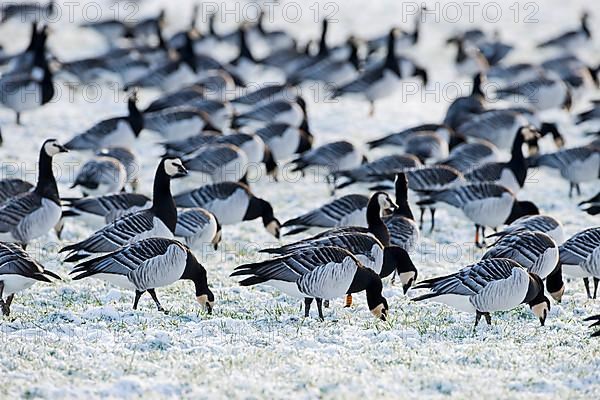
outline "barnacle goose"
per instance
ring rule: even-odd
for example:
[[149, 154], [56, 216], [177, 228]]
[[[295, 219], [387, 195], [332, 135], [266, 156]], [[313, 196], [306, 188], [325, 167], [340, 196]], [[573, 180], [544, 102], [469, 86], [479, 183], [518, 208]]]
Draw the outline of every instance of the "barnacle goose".
[[563, 80], [557, 77], [545, 76], [523, 83], [518, 83], [496, 90], [495, 94], [499, 99], [510, 100], [517, 103], [524, 103], [538, 111], [542, 111], [550, 109], [563, 109], [570, 110], [572, 103], [572, 96], [570, 90]]
[[78, 280], [88, 277], [94, 277], [128, 290], [135, 290], [135, 297], [133, 309], [136, 310], [141, 297], [146, 291], [151, 295], [159, 311], [165, 311], [158, 300], [155, 289], [173, 284], [179, 280], [192, 280], [195, 286], [195, 298], [211, 314], [214, 304], [214, 295], [208, 286], [206, 271], [196, 258], [188, 247], [173, 239], [153, 237], [133, 243], [106, 255], [82, 262], [73, 269], [69, 274], [77, 274], [72, 280]]
[[579, 185], [585, 182], [594, 181], [599, 178], [600, 164], [600, 148], [590, 145], [585, 146], [563, 149], [553, 153], [538, 155], [529, 159], [530, 167], [546, 167], [558, 170], [563, 178], [569, 181], [570, 184], [569, 197], [572, 197], [573, 188], [577, 190], [578, 195], [581, 194]]
[[16, 196], [29, 191], [34, 187], [31, 183], [17, 178], [11, 178], [7, 179], [0, 180], [0, 205]]
[[178, 158], [166, 157], [161, 160], [156, 170], [154, 182], [152, 207], [122, 216], [99, 230], [83, 241], [63, 247], [59, 252], [69, 252], [65, 261], [74, 262], [94, 254], [115, 251], [119, 248], [131, 243], [150, 237], [172, 237], [175, 230], [177, 219], [177, 213], [170, 188], [170, 182], [172, 177], [188, 173]]
[[517, 234], [523, 232], [541, 232], [546, 234], [549, 236], [559, 245], [564, 242], [564, 236], [563, 227], [560, 221], [553, 217], [548, 215], [531, 215], [527, 216], [524, 216], [517, 219], [507, 226], [501, 231], [492, 234], [487, 237], [500, 237]]
[[550, 310], [550, 301], [544, 294], [544, 287], [541, 278], [535, 274], [528, 271], [512, 259], [486, 259], [465, 267], [456, 273], [450, 275], [433, 278], [423, 281], [415, 286], [414, 289], [430, 289], [429, 293], [411, 299], [414, 301], [431, 300], [452, 306], [463, 311], [476, 314], [475, 324], [474, 328], [476, 328], [482, 316], [486, 317], [486, 322], [491, 325], [491, 312], [500, 311], [507, 311], [526, 303], [543, 326]]
[[578, 206], [583, 207], [585, 206], [587, 208], [582, 208], [584, 209], [582, 210], [591, 215], [596, 215], [600, 213], [600, 192], [596, 194], [596, 195], [589, 199], [583, 201], [578, 204]]
[[291, 170], [292, 172], [303, 171], [307, 169], [317, 169], [317, 173], [326, 175], [327, 176], [341, 170], [348, 170], [359, 166], [366, 160], [361, 151], [351, 143], [347, 141], [335, 141], [310, 150], [304, 153], [291, 162], [295, 165]]
[[479, 114], [485, 111], [483, 104], [485, 96], [481, 89], [482, 79], [481, 73], [474, 75], [472, 92], [467, 96], [457, 97], [449, 106], [444, 117], [443, 124], [459, 132], [458, 127], [462, 124], [471, 119], [475, 115]]
[[384, 216], [383, 220], [389, 232], [390, 240], [390, 244], [398, 246], [407, 251], [414, 250], [419, 240], [420, 235], [420, 231], [412, 212], [408, 200], [408, 182], [405, 173], [398, 173], [396, 179], [395, 186], [396, 208], [390, 215]]
[[505, 186], [516, 193], [524, 186], [527, 176], [528, 164], [522, 152], [523, 145], [527, 137], [537, 135], [537, 131], [528, 126], [520, 128], [515, 138], [511, 153], [511, 159], [507, 162], [497, 162], [487, 163], [473, 169], [464, 175], [466, 180], [473, 183], [478, 182], [490, 182]]
[[125, 167], [127, 183], [130, 185], [133, 191], [137, 191], [138, 182], [139, 164], [134, 153], [130, 150], [122, 147], [107, 147], [96, 152], [96, 156], [102, 156], [111, 157], [118, 160]]
[[487, 70], [489, 67], [488, 61], [480, 49], [470, 45], [466, 46], [464, 38], [458, 36], [449, 38], [446, 42], [446, 44], [455, 44], [457, 49], [454, 59], [454, 63], [457, 71], [462, 75], [472, 76], [477, 73]]
[[67, 207], [63, 212], [63, 217], [74, 217], [84, 215], [90, 215], [102, 217], [105, 223], [110, 223], [124, 215], [129, 214], [151, 207], [151, 199], [145, 195], [133, 193], [120, 193], [96, 197], [72, 198], [62, 199]]
[[66, 148], [54, 139], [48, 139], [43, 144], [40, 150], [38, 168], [38, 180], [35, 189], [12, 198], [3, 203], [0, 207], [0, 239], [6, 241], [17, 242], [25, 246], [32, 240], [43, 235], [56, 226], [61, 217], [60, 199], [56, 182], [52, 168], [52, 157], [57, 154], [67, 152]]
[[128, 98], [128, 116], [120, 117], [115, 117], [104, 120], [96, 124], [84, 132], [75, 136], [64, 145], [71, 150], [96, 150], [100, 148], [111, 147], [120, 147], [131, 148], [135, 140], [138, 136], [144, 126], [144, 119], [141, 113], [137, 107], [137, 95], [134, 91]]
[[95, 196], [116, 193], [124, 189], [127, 179], [127, 173], [124, 165], [116, 158], [104, 156], [97, 156], [84, 164], [79, 170], [71, 187], [72, 188], [79, 186], [84, 196]]
[[[583, 278], [588, 298], [597, 298], [598, 283], [600, 282], [600, 264], [599, 260], [600, 252], [600, 228], [596, 227], [592, 227], [577, 233], [567, 240], [559, 247], [560, 255], [560, 260], [564, 274], [574, 277]], [[594, 287], [593, 297], [589, 286], [589, 278], [593, 277]]]
[[159, 133], [168, 140], [180, 140], [185, 139], [198, 132], [205, 130], [218, 130], [212, 125], [210, 116], [205, 111], [194, 108], [184, 107], [175, 107], [147, 113], [144, 114], [144, 128]]
[[312, 300], [316, 299], [320, 319], [324, 320], [322, 309], [322, 300], [329, 300], [365, 290], [369, 309], [376, 318], [386, 320], [389, 307], [386, 300], [382, 295], [382, 285], [381, 278], [372, 270], [364, 267], [356, 257], [346, 250], [336, 247], [321, 247], [307, 249], [288, 255], [256, 263], [241, 265], [230, 276], [250, 276], [240, 281], [240, 286], [249, 286], [263, 283], [276, 288], [291, 296], [305, 299], [305, 317], [308, 317]]
[[27, 289], [38, 282], [52, 282], [50, 278], [61, 280], [59, 276], [45, 268], [35, 260], [17, 244], [13, 243], [0, 242], [0, 311], [6, 316], [10, 316], [10, 308], [15, 294]]
[[409, 154], [400, 155], [396, 154], [380, 158], [370, 162], [365, 163], [353, 169], [337, 171], [334, 175], [337, 181], [340, 177], [346, 179], [335, 187], [338, 189], [343, 188], [355, 183], [362, 182], [379, 182], [383, 180], [391, 180], [398, 173], [421, 166], [421, 162], [416, 156]]
[[[514, 193], [503, 186], [491, 183], [476, 183], [439, 191], [418, 202], [419, 205], [427, 205], [439, 203], [445, 203], [462, 210], [466, 217], [474, 222], [476, 228], [475, 241], [476, 246], [481, 247], [485, 244], [485, 227], [495, 228], [505, 224], [509, 224], [516, 219], [525, 215], [536, 215], [540, 212], [534, 203], [527, 201], [517, 201]], [[479, 229], [482, 233], [483, 241], [479, 243]]]
[[[419, 197], [426, 196], [433, 193], [460, 185], [464, 184], [464, 178], [461, 173], [450, 167], [443, 165], [432, 165], [430, 166], [418, 167], [412, 170], [406, 171], [409, 188], [417, 193]], [[422, 204], [416, 203], [420, 205], [420, 221], [419, 228], [423, 230], [424, 215], [425, 209], [429, 208], [431, 215], [431, 223], [430, 232], [435, 228], [435, 213], [436, 209], [433, 204]]]
[[248, 157], [244, 151], [238, 147], [230, 144], [210, 144], [200, 148], [189, 157], [184, 159], [184, 166], [190, 171], [194, 171], [202, 174], [201, 181], [206, 182], [208, 177], [209, 183], [218, 183], [228, 181], [236, 182], [242, 180], [246, 175], [248, 167]]
[[260, 104], [264, 104], [273, 101], [292, 98], [291, 95], [288, 91], [289, 85], [269, 84], [261, 85], [258, 89], [257, 89], [241, 95], [236, 98], [231, 100], [233, 107], [240, 113], [248, 111]]
[[247, 125], [255, 126], [257, 124], [261, 126], [267, 123], [285, 123], [289, 125], [300, 127], [306, 115], [306, 102], [300, 95], [294, 100], [276, 100], [258, 104], [257, 107], [247, 111], [234, 117], [232, 121], [232, 128], [238, 128]]
[[367, 226], [367, 205], [370, 201], [366, 196], [357, 194], [352, 194], [343, 196], [307, 213], [284, 222], [283, 227], [294, 228], [284, 235], [292, 235], [300, 233], [314, 227], [325, 228], [348, 226]]
[[176, 206], [182, 208], [201, 207], [214, 214], [220, 224], [225, 225], [235, 224], [244, 221], [261, 218], [264, 226], [268, 232], [279, 239], [281, 225], [279, 221], [275, 218], [272, 205], [267, 201], [257, 197], [252, 193], [247, 185], [237, 182], [224, 182], [208, 185], [174, 196]]
[[440, 137], [452, 147], [463, 141], [461, 138], [457, 138], [452, 129], [442, 124], [433, 124], [424, 124], [410, 127], [401, 131], [392, 133], [381, 138], [367, 142], [367, 144], [371, 149], [385, 146], [397, 146], [401, 147], [405, 146], [407, 140], [414, 135], [423, 133], [434, 134]]
[[589, 14], [585, 11], [581, 16], [580, 20], [581, 24], [580, 28], [576, 30], [566, 32], [554, 38], [548, 40], [539, 44], [538, 47], [546, 48], [547, 47], [558, 47], [566, 49], [576, 48], [584, 44], [591, 39], [591, 32], [588, 26]]
[[217, 250], [222, 237], [221, 226], [213, 214], [202, 208], [197, 207], [195, 208], [182, 209], [178, 211], [176, 227], [174, 233], [176, 237], [182, 237], [188, 246], [193, 247], [198, 244], [204, 244], [208, 243], [212, 244], [215, 250]]
[[55, 92], [53, 81], [53, 76], [47, 61], [45, 53], [45, 41], [36, 48], [32, 67], [22, 71], [20, 70], [4, 74], [0, 78], [0, 103], [16, 112], [16, 123], [21, 124], [20, 117], [22, 112], [38, 108], [51, 101], [54, 96]]
[[497, 159], [497, 148], [491, 143], [483, 140], [477, 142], [460, 144], [452, 149], [448, 157], [448, 158], [438, 163], [440, 164], [448, 166], [464, 174], [476, 167], [483, 164], [495, 162]]
[[285, 123], [276, 123], [270, 124], [255, 130], [255, 134], [260, 137], [269, 149], [275, 162], [288, 160], [296, 154], [301, 154], [312, 149], [313, 136], [309, 128], [306, 116], [299, 128]]

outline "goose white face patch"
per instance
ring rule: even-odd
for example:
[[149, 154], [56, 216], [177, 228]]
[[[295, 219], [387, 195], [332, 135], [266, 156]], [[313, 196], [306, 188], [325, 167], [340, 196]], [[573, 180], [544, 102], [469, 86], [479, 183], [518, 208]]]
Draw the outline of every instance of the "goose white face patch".
[[532, 311], [536, 317], [543, 319], [545, 319], [549, 311], [546, 302], [545, 302], [538, 304], [531, 307]]
[[266, 229], [271, 235], [278, 238], [280, 234], [280, 224], [276, 221], [274, 220], [267, 224]]
[[559, 290], [554, 292], [550, 292], [551, 297], [556, 301], [559, 302], [561, 301], [562, 297], [564, 294], [565, 289], [565, 285], [563, 283], [563, 285]]
[[61, 150], [60, 146], [57, 141], [53, 140], [48, 142], [44, 145], [44, 152], [50, 156], [53, 156], [61, 152]]
[[169, 176], [173, 176], [179, 173], [180, 169], [182, 166], [181, 160], [177, 159], [170, 159], [165, 161], [164, 165], [165, 171]]
[[393, 207], [393, 204], [387, 195], [383, 194], [380, 194], [378, 197], [378, 202], [381, 210], [385, 210], [389, 209]]
[[370, 311], [376, 318], [380, 319], [385, 312], [385, 308], [384, 304], [380, 304]]
[[406, 285], [410, 280], [415, 278], [415, 273], [414, 271], [410, 271], [408, 272], [404, 272], [399, 274], [400, 282], [401, 280], [402, 285]]

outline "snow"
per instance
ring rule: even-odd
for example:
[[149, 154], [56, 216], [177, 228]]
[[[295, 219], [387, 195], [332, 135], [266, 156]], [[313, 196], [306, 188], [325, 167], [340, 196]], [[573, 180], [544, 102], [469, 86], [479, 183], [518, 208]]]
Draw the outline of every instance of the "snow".
[[[399, 287], [384, 282], [384, 294], [392, 308], [387, 322], [373, 320], [363, 294], [355, 295], [355, 306], [345, 310], [341, 299], [325, 310], [325, 322], [317, 321], [315, 308], [310, 319], [303, 319], [299, 302], [268, 287], [241, 288], [228, 276], [236, 265], [257, 260], [256, 250], [278, 243], [264, 229], [260, 220], [223, 228], [223, 242], [219, 250], [197, 249], [196, 254], [208, 271], [209, 283], [217, 299], [213, 315], [207, 315], [195, 301], [191, 282], [179, 282], [157, 292], [169, 315], [158, 312], [149, 296], [143, 296], [138, 311], [131, 310], [134, 294], [91, 279], [74, 282], [67, 278], [71, 265], [63, 264], [56, 251], [64, 244], [84, 238], [97, 227], [83, 221], [67, 221], [62, 243], [51, 233], [32, 244], [27, 251], [66, 280], [50, 285], [39, 284], [16, 297], [10, 318], [0, 319], [0, 397], [55, 398], [107, 397], [118, 398], [292, 398], [481, 398], [595, 398], [600, 391], [600, 341], [590, 339], [583, 317], [600, 311], [597, 303], [586, 298], [581, 280], [569, 280], [562, 304], [554, 304], [544, 328], [525, 307], [493, 315], [493, 326], [481, 324], [476, 332], [471, 331], [474, 317], [433, 303], [411, 303]], [[319, 144], [346, 138], [358, 144], [412, 124], [441, 120], [454, 87], [469, 91], [470, 78], [457, 76], [450, 64], [454, 51], [443, 44], [445, 36], [471, 26], [465, 14], [458, 22], [425, 20], [422, 42], [411, 54], [430, 71], [431, 84], [426, 94], [397, 95], [377, 103], [375, 116], [369, 119], [367, 103], [356, 97], [329, 103], [308, 92], [310, 122]], [[115, 88], [104, 84], [97, 100], [90, 91], [69, 92], [64, 85], [59, 100], [23, 116], [24, 127], [14, 125], [12, 112], [0, 108], [4, 143], [0, 150], [4, 178], [11, 173], [34, 182], [38, 147], [45, 137], [55, 137], [64, 141], [102, 118], [125, 113], [126, 104]], [[518, 3], [521, 13], [515, 24], [510, 1], [498, 1], [504, 16], [496, 23], [484, 24], [479, 7], [474, 22], [491, 32], [499, 28], [503, 39], [518, 46], [510, 61], [538, 60], [553, 53], [532, 53], [533, 43], [577, 25], [585, 0], [566, 2], [551, 0], [536, 4], [539, 23], [522, 22], [531, 10]], [[478, 259], [483, 253], [472, 246], [473, 227], [458, 211], [440, 209], [435, 233], [423, 232], [421, 243], [413, 257], [421, 278], [451, 272]], [[567, 199], [568, 184], [550, 171], [535, 171], [518, 198], [535, 201], [543, 211], [563, 221], [567, 236], [598, 223], [597, 219], [579, 211], [575, 203], [596, 193], [598, 184], [584, 184], [581, 198]], [[412, 30], [413, 17], [402, 22], [402, 3], [390, 0], [365, 3], [352, 0], [332, 4], [340, 7], [331, 26], [331, 43], [337, 43], [350, 32], [366, 37], [384, 33], [394, 22]], [[251, 186], [254, 193], [271, 201], [281, 222], [331, 200], [324, 181], [314, 182], [291, 176], [275, 184], [265, 177]], [[91, 33], [79, 30], [65, 18], [54, 25], [49, 44], [59, 57], [70, 59], [102, 51], [103, 41]], [[170, 33], [186, 25], [192, 1], [149, 0], [140, 4], [140, 16], [151, 15], [166, 6]], [[161, 148], [153, 144], [161, 138], [145, 131], [136, 148], [142, 164], [140, 190], [150, 195], [152, 178]], [[55, 158], [61, 196], [76, 196], [78, 192], [68, 189], [78, 167], [90, 155], [71, 153]], [[313, 20], [311, 1], [299, 1], [304, 14], [298, 23], [287, 24], [279, 17], [272, 26], [291, 30], [298, 38], [317, 37], [319, 28]], [[6, 52], [17, 51], [28, 41], [28, 30], [13, 22], [0, 26], [0, 37]], [[587, 140], [565, 112], [546, 112], [545, 119], [557, 121], [571, 147]], [[597, 64], [598, 39], [580, 57]], [[366, 187], [354, 186], [335, 194], [368, 193]], [[157, 94], [147, 90], [141, 97], [145, 105]], [[553, 151], [550, 137], [543, 142], [542, 151]], [[584, 98], [575, 104], [575, 112], [587, 108]], [[428, 4], [442, 13], [445, 2]], [[324, 17], [326, 3], [316, 3]], [[586, 99], [599, 95], [588, 91]], [[373, 151], [369, 157], [385, 154]]]

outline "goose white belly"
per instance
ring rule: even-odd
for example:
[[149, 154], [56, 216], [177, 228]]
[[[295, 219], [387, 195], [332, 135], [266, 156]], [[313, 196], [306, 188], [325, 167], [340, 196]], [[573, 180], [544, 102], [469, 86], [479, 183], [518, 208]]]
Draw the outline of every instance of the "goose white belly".
[[573, 183], [582, 183], [596, 180], [599, 176], [600, 164], [600, 153], [594, 153], [584, 160], [580, 161], [575, 161], [570, 164], [568, 168], [563, 168], [560, 172], [563, 177]]
[[218, 221], [223, 225], [235, 224], [242, 221], [246, 213], [249, 203], [248, 195], [244, 190], [239, 189], [226, 199], [216, 199], [207, 204], [205, 208], [214, 214]]
[[465, 205], [462, 209], [465, 215], [475, 223], [479, 225], [490, 227], [497, 227], [503, 225], [510, 214], [514, 199], [510, 194], [505, 193], [500, 197], [495, 197], [478, 200], [474, 200]]
[[292, 157], [295, 153], [298, 147], [300, 142], [300, 138], [298, 132], [295, 128], [290, 126], [289, 128], [285, 130], [281, 136], [270, 138], [267, 143], [272, 153], [275, 160], [278, 161], [286, 160]]
[[368, 226], [366, 216], [366, 207], [364, 208], [358, 209], [352, 212], [341, 218], [341, 219], [336, 226], [339, 227], [353, 226], [366, 227]]
[[453, 294], [442, 294], [444, 295], [437, 296], [430, 299], [432, 301], [437, 302], [448, 305], [462, 311], [470, 313], [475, 313], [476, 309], [470, 301], [470, 296], [461, 295]]
[[296, 283], [295, 282], [291, 282], [276, 280], [269, 280], [263, 283], [268, 285], [288, 295], [293, 297], [300, 298], [310, 297], [300, 292]]
[[370, 101], [374, 101], [378, 99], [387, 97], [394, 93], [396, 89], [399, 84], [400, 80], [397, 75], [393, 72], [387, 69], [385, 69], [383, 73], [383, 77], [372, 84], [370, 86], [366, 91], [366, 96]]
[[261, 163], [264, 157], [264, 144], [261, 139], [257, 137], [253, 137], [253, 139], [245, 142], [240, 147], [244, 152], [246, 154], [248, 163], [255, 165]]
[[18, 241], [25, 243], [42, 236], [49, 232], [59, 221], [61, 217], [62, 211], [61, 207], [49, 199], [43, 198], [41, 201], [41, 205], [39, 208], [23, 218], [12, 232], [12, 236]]
[[563, 274], [574, 278], [584, 278], [589, 277], [592, 275], [587, 272], [579, 265], [573, 265], [563, 264], [562, 266], [562, 270]]
[[40, 106], [41, 102], [41, 86], [36, 82], [33, 81], [28, 84], [20, 87], [16, 90], [11, 90], [1, 94], [2, 103], [6, 105], [9, 108], [17, 112], [21, 112], [34, 109]]
[[16, 274], [7, 274], [3, 275], [0, 275], [0, 280], [4, 285], [3, 296], [5, 297], [22, 291], [29, 288], [38, 281], [37, 280], [20, 275]]
[[100, 273], [92, 276], [94, 278], [96, 278], [111, 284], [118, 287], [129, 290], [136, 290], [135, 285], [129, 280], [127, 276], [118, 274], [104, 273]]

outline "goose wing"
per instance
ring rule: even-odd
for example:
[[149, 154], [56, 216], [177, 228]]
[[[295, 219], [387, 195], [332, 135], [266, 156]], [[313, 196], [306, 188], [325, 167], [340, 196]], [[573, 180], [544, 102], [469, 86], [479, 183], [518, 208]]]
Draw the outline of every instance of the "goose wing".
[[563, 264], [572, 265], [579, 265], [585, 261], [594, 250], [600, 246], [600, 228], [594, 227], [596, 228], [589, 228], [574, 235], [559, 247], [559, 252], [560, 260]]
[[308, 213], [293, 219], [286, 221], [282, 226], [294, 226], [298, 225], [324, 227], [332, 227], [338, 225], [343, 218], [356, 211], [365, 208], [368, 202], [368, 197], [361, 195], [346, 195]]
[[15, 228], [30, 214], [42, 206], [42, 197], [34, 192], [28, 192], [17, 196], [5, 203], [0, 208], [0, 232], [9, 232]]
[[64, 145], [69, 149], [79, 150], [97, 149], [101, 144], [102, 140], [109, 134], [113, 132], [117, 129], [119, 123], [122, 123], [126, 121], [122, 116], [118, 118], [113, 118], [101, 121], [84, 132], [75, 136]]

